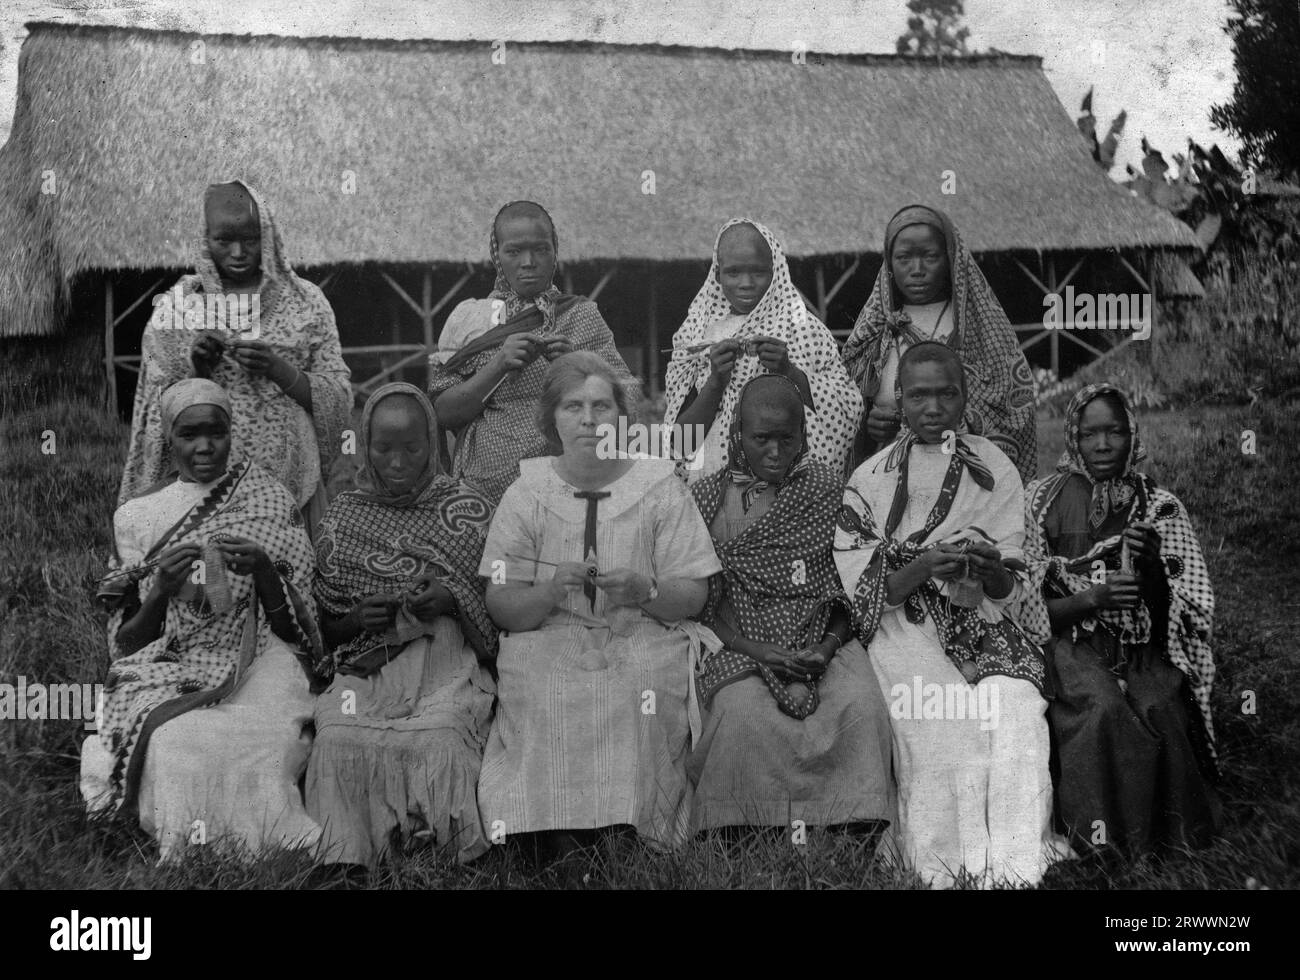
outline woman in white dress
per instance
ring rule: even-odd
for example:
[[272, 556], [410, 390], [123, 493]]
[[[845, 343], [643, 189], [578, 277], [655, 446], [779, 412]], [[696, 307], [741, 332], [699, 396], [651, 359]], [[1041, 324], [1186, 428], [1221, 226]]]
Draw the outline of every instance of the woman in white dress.
[[231, 400], [222, 387], [208, 379], [187, 379], [168, 388], [160, 398], [161, 420], [179, 476], [119, 507], [114, 517], [117, 563], [101, 585], [100, 597], [110, 609], [109, 640], [112, 661], [97, 716], [98, 732], [82, 745], [81, 789], [91, 811], [137, 810], [141, 826], [157, 838], [164, 859], [191, 845], [222, 845], [246, 856], [277, 846], [312, 846], [319, 839], [319, 827], [307, 816], [298, 787], [312, 743], [305, 729], [313, 714], [308, 675], [323, 653], [309, 600], [314, 555], [296, 501], [276, 478], [251, 461], [227, 467], [231, 438]]
[[685, 768], [692, 730], [692, 654], [698, 652], [698, 627], [686, 620], [701, 611], [709, 577], [721, 569], [703, 520], [668, 459], [632, 459], [599, 450], [598, 425], [615, 425], [627, 411], [626, 395], [613, 369], [596, 354], [579, 350], [553, 362], [538, 407], [539, 425], [557, 455], [523, 460], [519, 478], [505, 491], [492, 522], [479, 571], [488, 580], [487, 609], [501, 629], [497, 711], [484, 755], [478, 795], [484, 826], [494, 844], [517, 833], [549, 832], [551, 849], [563, 854], [578, 844], [571, 832], [626, 825], [657, 845], [679, 845], [688, 834], [690, 791]]
[[835, 542], [837, 568], [852, 602], [856, 631], [867, 649], [891, 713], [900, 816], [891, 843], [898, 860], [931, 884], [1033, 885], [1053, 860], [1067, 852], [1050, 827], [1052, 799], [1043, 653], [1004, 611], [1023, 594], [1026, 580], [1022, 488], [1014, 465], [990, 440], [960, 431], [966, 392], [960, 359], [945, 345], [924, 342], [909, 349], [901, 359], [896, 392], [908, 425], [898, 440], [859, 466], [846, 486]]

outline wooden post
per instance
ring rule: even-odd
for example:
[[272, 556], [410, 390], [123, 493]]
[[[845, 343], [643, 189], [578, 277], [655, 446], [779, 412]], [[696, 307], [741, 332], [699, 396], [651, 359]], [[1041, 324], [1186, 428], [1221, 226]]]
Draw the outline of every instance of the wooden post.
[[[420, 314], [422, 323], [423, 341], [427, 352], [432, 353], [434, 346], [432, 299], [433, 279], [432, 267], [426, 267], [423, 274], [421, 304], [422, 309]], [[432, 374], [431, 367], [426, 361], [426, 392], [432, 382]]]
[[824, 267], [822, 263], [818, 262], [815, 268], [815, 280], [817, 303], [817, 313], [823, 324], [827, 322], [827, 314], [828, 298], [825, 283]]
[[654, 275], [649, 278], [648, 317], [648, 345], [647, 368], [648, 394], [652, 397], [658, 396], [658, 370], [660, 362], [657, 311], [657, 293]]
[[104, 361], [106, 376], [106, 406], [111, 413], [117, 414], [117, 394], [114, 353], [114, 329], [115, 325], [114, 302], [114, 290], [111, 272], [104, 272], [104, 344], [105, 348]]
[[[1060, 344], [1060, 335], [1059, 330], [1053, 330], [1050, 334], [1049, 342], [1050, 356], [1050, 367], [1055, 377], [1060, 380], [1060, 360], [1059, 356]], [[1047, 292], [1052, 293], [1058, 292], [1059, 288], [1057, 277], [1055, 259], [1052, 255], [1047, 258], [1046, 277]]]

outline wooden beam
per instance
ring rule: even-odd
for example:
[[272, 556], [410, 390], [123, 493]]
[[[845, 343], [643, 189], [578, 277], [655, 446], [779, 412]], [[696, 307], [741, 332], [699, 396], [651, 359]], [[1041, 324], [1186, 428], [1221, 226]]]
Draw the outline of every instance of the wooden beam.
[[471, 266], [460, 278], [439, 300], [429, 311], [431, 316], [436, 315], [460, 290], [469, 281], [472, 276], [474, 271]]
[[595, 301], [601, 292], [613, 277], [617, 269], [617, 265], [611, 265], [603, 274], [595, 286], [588, 295], [588, 299]]
[[363, 383], [353, 385], [354, 392], [360, 394], [368, 393], [378, 383], [390, 375], [403, 368], [408, 364], [419, 359], [427, 357], [426, 350], [421, 344], [415, 352], [387, 367]]
[[1013, 261], [1021, 270], [1038, 288], [1045, 295], [1055, 291], [1050, 289], [1019, 260], [1013, 257]]
[[1116, 254], [1119, 261], [1129, 272], [1141, 287], [1147, 292], [1152, 294], [1154, 304], [1154, 289], [1132, 264], [1127, 261], [1122, 254]]
[[151, 299], [156, 289], [167, 280], [165, 276], [160, 278], [134, 301], [125, 311], [115, 317], [113, 325], [115, 328], [147, 299]]
[[818, 262], [814, 270], [817, 301], [816, 311], [820, 320], [825, 323], [827, 316], [827, 306], [828, 300], [825, 283], [824, 269], [822, 264]]
[[1056, 291], [1058, 292], [1066, 286], [1071, 281], [1078, 270], [1083, 264], [1088, 255], [1084, 254], [1075, 264], [1067, 274], [1060, 282], [1056, 284]]
[[417, 316], [421, 316], [423, 312], [422, 308], [401, 286], [391, 275], [384, 271], [380, 270], [380, 275], [400, 298], [405, 301]]
[[332, 283], [337, 274], [337, 270], [329, 272], [317, 285], [319, 289], [324, 293]]
[[342, 348], [342, 354], [371, 354], [394, 353], [422, 351], [426, 348], [421, 344], [385, 344], [383, 345], [367, 345]]
[[114, 287], [111, 273], [104, 273], [104, 343], [105, 347], [104, 362], [106, 374], [106, 405], [109, 411], [115, 415], [117, 410], [116, 370], [114, 356], [114, 328], [116, 324], [114, 313]]
[[570, 270], [566, 268], [563, 273], [564, 291], [567, 293], [572, 295], [574, 292], [574, 282], [572, 274]]
[[861, 261], [861, 256], [858, 256], [849, 267], [837, 280], [826, 294], [826, 301], [828, 305], [857, 270]]

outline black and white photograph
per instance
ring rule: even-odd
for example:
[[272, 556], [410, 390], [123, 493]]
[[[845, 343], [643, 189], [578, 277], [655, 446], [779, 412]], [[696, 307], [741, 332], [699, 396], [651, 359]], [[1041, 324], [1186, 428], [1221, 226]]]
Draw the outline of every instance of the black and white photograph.
[[181, 891], [893, 892], [916, 916], [953, 915], [940, 892], [967, 892], [962, 915], [1049, 915], [1029, 892], [1186, 894], [1135, 916], [1093, 901], [1080, 928], [1095, 949], [1237, 956], [1253, 947], [1248, 907], [1300, 882], [1300, 7], [1295, 0], [646, 0], [315, 0], [264, 6], [201, 0], [15, 0], [0, 10], [0, 889], [62, 895], [34, 947], [150, 959], [149, 919], [110, 919], [92, 895], [142, 893], [160, 916]]

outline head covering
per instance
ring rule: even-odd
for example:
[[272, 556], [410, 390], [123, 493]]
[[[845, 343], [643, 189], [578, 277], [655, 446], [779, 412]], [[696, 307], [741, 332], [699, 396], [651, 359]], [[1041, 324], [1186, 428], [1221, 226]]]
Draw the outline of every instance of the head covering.
[[[438, 425], [435, 410], [426, 395], [418, 387], [400, 382], [392, 382], [382, 386], [369, 397], [363, 409], [361, 425], [361, 465], [355, 481], [359, 491], [368, 496], [380, 500], [391, 506], [410, 506], [419, 500], [425, 490], [440, 471], [438, 457]], [[375, 410], [383, 400], [398, 395], [404, 395], [414, 400], [423, 414], [429, 441], [429, 454], [425, 467], [410, 490], [400, 494], [389, 489], [370, 461], [369, 452], [372, 420]]]
[[[260, 316], [269, 317], [289, 291], [302, 294], [302, 287], [286, 256], [282, 240], [269, 206], [259, 193], [241, 178], [210, 185], [205, 191], [199, 237], [195, 245], [197, 273], [202, 283], [204, 293], [224, 293], [219, 272], [208, 248], [209, 212], [241, 216], [248, 207], [256, 208], [261, 232], [261, 269], [262, 279], [259, 289]], [[303, 294], [304, 301], [310, 301], [310, 297]]]
[[874, 289], [843, 348], [843, 359], [851, 376], [861, 388], [868, 406], [875, 400], [888, 354], [896, 342], [911, 343], [917, 339], [892, 274], [892, 250], [896, 237], [906, 227], [921, 223], [942, 232], [948, 253], [954, 330], [945, 342], [962, 356], [969, 387], [965, 418], [970, 431], [990, 439], [1015, 463], [1025, 481], [1033, 477], [1037, 463], [1033, 378], [1009, 320], [950, 218], [943, 211], [923, 205], [910, 205], [897, 212], [887, 225], [881, 266]]
[[[1065, 414], [1065, 448], [1056, 466], [1056, 472], [1064, 474], [1075, 473], [1084, 477], [1093, 485], [1088, 520], [1093, 531], [1099, 530], [1109, 515], [1131, 506], [1136, 496], [1143, 491], [1144, 486], [1135, 467], [1147, 457], [1139, 435], [1137, 419], [1127, 395], [1113, 384], [1097, 383], [1082, 388], [1072, 397]], [[1126, 417], [1130, 436], [1129, 450], [1122, 469], [1117, 476], [1099, 482], [1092, 477], [1084, 460], [1079, 445], [1079, 431], [1082, 414], [1088, 405], [1098, 397], [1111, 395], [1121, 406]]]
[[174, 422], [185, 409], [198, 405], [214, 405], [222, 409], [229, 420], [232, 416], [231, 402], [228, 395], [222, 387], [209, 379], [189, 378], [174, 383], [163, 392], [160, 401], [160, 410], [164, 432], [170, 435]]
[[[706, 347], [700, 346], [714, 323], [733, 314], [719, 280], [718, 250], [724, 233], [740, 224], [751, 226], [762, 236], [772, 254], [772, 279], [766, 291], [744, 321], [744, 335], [773, 337], [787, 344], [790, 361], [805, 371], [816, 412], [807, 422], [807, 437], [811, 454], [838, 469], [845, 464], [862, 411], [861, 397], [840, 366], [838, 346], [829, 331], [808, 308], [792, 280], [783, 246], [766, 226], [752, 219], [742, 217], [727, 221], [717, 233], [709, 273], [690, 306], [685, 321], [673, 336], [673, 355], [667, 367], [665, 426], [672, 426], [691, 392], [701, 390], [711, 374]], [[750, 353], [737, 358], [716, 415], [719, 420], [734, 420], [740, 390], [753, 378], [765, 373], [757, 357]], [[725, 428], [716, 437], [725, 436]]]
[[489, 298], [503, 300], [505, 304], [499, 322], [504, 323], [530, 306], [535, 306], [543, 315], [543, 333], [555, 332], [556, 304], [563, 294], [550, 282], [539, 295], [526, 299], [519, 296], [510, 285], [502, 267], [499, 254], [499, 242], [497, 236], [497, 226], [501, 218], [509, 209], [521, 206], [533, 207], [542, 214], [550, 227], [552, 243], [555, 250], [558, 270], [558, 234], [553, 220], [544, 207], [531, 201], [519, 200], [507, 203], [499, 210], [493, 221], [490, 239], [490, 255], [496, 274], [493, 290]]
[[765, 383], [788, 386], [792, 406], [797, 406], [796, 420], [800, 426], [802, 437], [801, 444], [785, 475], [777, 486], [782, 486], [793, 476], [807, 468], [809, 462], [806, 417], [801, 395], [796, 385], [787, 378], [777, 375], [766, 374], [754, 377], [742, 387], [737, 402], [737, 407], [729, 429], [727, 450], [729, 479], [742, 491], [742, 507], [747, 512], [756, 496], [774, 484], [761, 479], [755, 474], [744, 450], [742, 432], [743, 405], [753, 386]]

